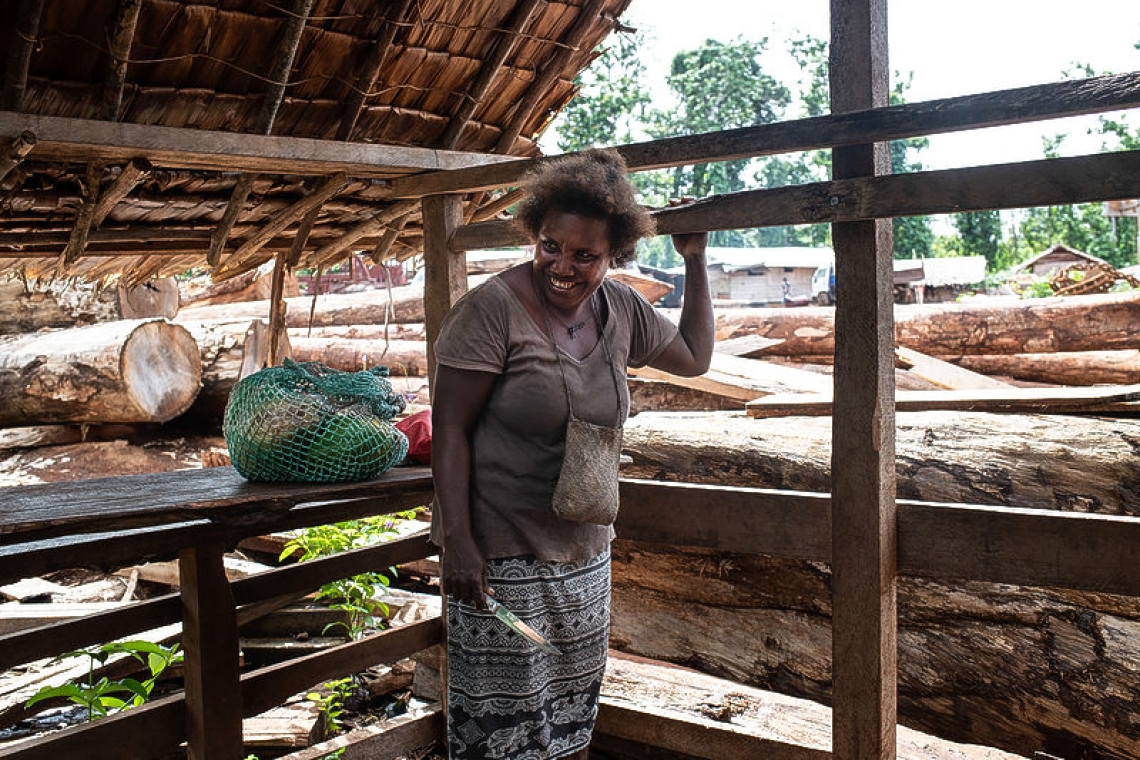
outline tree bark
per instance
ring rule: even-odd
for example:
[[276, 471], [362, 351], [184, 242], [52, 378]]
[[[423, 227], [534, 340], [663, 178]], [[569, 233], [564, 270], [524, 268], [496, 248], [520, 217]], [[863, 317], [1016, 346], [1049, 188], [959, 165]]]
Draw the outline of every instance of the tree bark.
[[0, 426], [21, 426], [68, 422], [111, 423], [165, 422], [187, 410], [199, 391], [201, 369], [198, 348], [188, 330], [163, 320], [126, 320], [37, 334], [0, 338], [0, 399]]
[[1067, 352], [997, 355], [968, 355], [947, 359], [970, 370], [992, 376], [1005, 376], [1021, 381], [1077, 386], [1100, 385], [1122, 385], [1134, 383], [1140, 376], [1140, 350], [1132, 349], [1107, 351], [1077, 351]]
[[[906, 725], [953, 740], [987, 745], [1029, 756], [1040, 749], [1064, 756], [1121, 759], [1140, 756], [1140, 726], [1129, 720], [1140, 658], [1140, 604], [1135, 599], [1105, 594], [972, 582], [956, 583], [902, 577], [899, 586], [899, 712]], [[750, 685], [828, 702], [831, 688], [831, 568], [818, 563], [696, 549], [671, 548], [620, 540], [614, 544], [613, 646], [624, 651], [682, 664]], [[1133, 515], [1140, 513], [1140, 468], [1133, 451], [1140, 438], [1140, 420], [926, 412], [897, 414], [898, 497], [902, 498]], [[627, 424], [623, 446], [634, 461], [621, 469], [629, 477], [815, 491], [829, 490], [830, 419], [751, 420], [736, 412], [640, 414]]]
[[61, 329], [124, 319], [140, 319], [152, 317], [173, 317], [178, 309], [177, 287], [173, 279], [163, 278], [140, 286], [100, 288], [91, 283], [68, 283], [66, 287], [37, 285], [26, 289], [23, 283], [15, 280], [0, 283], [0, 334], [27, 334], [44, 328]]
[[[896, 306], [895, 311], [895, 338], [897, 344], [937, 357], [985, 354], [1043, 353], [1067, 351], [1130, 349], [1140, 348], [1140, 292], [1036, 299], [990, 299], [974, 302]], [[809, 307], [794, 309], [724, 309], [717, 316], [717, 333], [720, 339], [752, 334], [784, 341], [765, 349], [764, 355], [783, 356], [833, 355], [834, 351], [834, 309], [827, 307]]]
[[407, 340], [311, 338], [295, 337], [290, 339], [292, 347], [292, 358], [297, 361], [320, 361], [332, 368], [344, 371], [357, 371], [381, 365], [388, 366], [391, 376], [427, 376], [425, 341]]
[[[389, 317], [389, 295], [387, 290], [370, 290], [357, 293], [325, 294], [317, 297], [311, 321], [313, 328], [337, 325], [382, 325], [386, 323], [409, 323], [424, 322], [423, 288], [412, 285], [392, 288], [391, 313]], [[204, 321], [230, 321], [238, 319], [269, 319], [270, 310], [268, 299], [238, 303], [183, 307], [178, 319]], [[310, 326], [310, 311], [313, 307], [313, 298], [308, 296], [286, 298], [286, 327], [291, 328], [305, 328]]]
[[[221, 423], [232, 387], [242, 378], [268, 365], [268, 320], [250, 320], [246, 319], [227, 322], [183, 321], [179, 323], [190, 332], [198, 346], [201, 362], [202, 386], [197, 398], [187, 412], [190, 417]], [[281, 348], [281, 355], [288, 355], [289, 345], [287, 340]]]

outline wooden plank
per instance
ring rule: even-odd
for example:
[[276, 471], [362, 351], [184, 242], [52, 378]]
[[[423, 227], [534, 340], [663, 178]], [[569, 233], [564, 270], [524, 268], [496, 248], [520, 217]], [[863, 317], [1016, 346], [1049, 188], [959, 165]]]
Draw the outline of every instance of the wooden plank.
[[[104, 612], [121, 609], [130, 602], [110, 601], [106, 602], [39, 603], [25, 604], [14, 602], [0, 604], [0, 635], [6, 635], [57, 623], [81, 619]], [[60, 650], [70, 648], [60, 646]]]
[[[896, 508], [892, 241], [890, 220], [866, 218], [832, 225], [837, 284], [834, 415], [832, 433], [832, 592], [833, 753], [844, 760], [889, 760], [896, 756], [897, 713]], [[845, 113], [888, 105], [887, 0], [831, 0], [830, 88], [832, 113]], [[841, 181], [890, 173], [889, 145], [880, 143], [837, 148], [833, 152], [833, 176]], [[827, 201], [834, 206], [845, 206], [843, 199], [835, 195]]]
[[[655, 210], [658, 235], [708, 230], [741, 229], [809, 223], [835, 223], [891, 217], [1094, 202], [1140, 196], [1140, 150], [967, 168], [871, 177], [837, 179], [833, 181], [713, 196], [682, 207]], [[469, 250], [526, 244], [525, 235], [510, 220], [469, 224], [457, 230], [451, 241], [452, 250]]]
[[[872, 109], [864, 109], [827, 116], [617, 146], [632, 172], [900, 139], [1124, 109], [1140, 106], [1140, 71], [1125, 74], [1062, 82]], [[433, 172], [392, 181], [393, 197], [411, 197], [439, 193], [469, 192], [513, 185], [538, 159], [499, 164], [484, 170], [466, 169], [446, 174]]]
[[341, 170], [351, 177], [388, 178], [402, 173], [488, 165], [518, 159], [481, 153], [341, 142], [312, 139], [109, 122], [0, 111], [0, 136], [15, 136], [28, 129], [37, 135], [36, 160], [81, 163], [89, 161], [123, 163], [142, 155], [158, 167], [195, 169], [223, 172], [254, 172], [312, 176], [326, 176]]
[[462, 224], [462, 204], [459, 196], [430, 196], [423, 199], [422, 214], [424, 234], [423, 251], [425, 273], [424, 302], [428, 373], [429, 381], [434, 385], [435, 363], [434, 344], [439, 335], [443, 320], [453, 305], [467, 290], [466, 256], [453, 254], [448, 242], [454, 233]]
[[185, 687], [187, 752], [188, 760], [231, 760], [242, 755], [242, 696], [239, 687], [240, 648], [234, 602], [223, 568], [224, 549], [220, 544], [186, 549], [179, 553], [180, 564]]
[[640, 379], [664, 381], [680, 387], [691, 388], [745, 402], [771, 394], [794, 393], [810, 393], [814, 394], [830, 392], [832, 382], [830, 377], [817, 373], [771, 363], [760, 360], [737, 357], [714, 352], [709, 371], [703, 375], [689, 378], [676, 376], [650, 367], [630, 368], [629, 375]]
[[[1002, 413], [1092, 413], [1111, 410], [1110, 404], [1127, 403], [1140, 399], [1140, 385], [1113, 386], [1020, 388], [1015, 387], [986, 389], [906, 391], [897, 391], [894, 404], [899, 412], [942, 410], [975, 411]], [[811, 416], [824, 416], [832, 414], [831, 394], [819, 394], [818, 397], [802, 395], [775, 395], [757, 399], [746, 404], [749, 416], [759, 418], [800, 415]]]
[[317, 500], [329, 501], [390, 496], [398, 498], [405, 492], [430, 493], [430, 469], [425, 467], [397, 467], [386, 471], [379, 479], [354, 483], [325, 484], [313, 483], [255, 483], [244, 480], [231, 466], [132, 476], [123, 476], [5, 488], [6, 508], [0, 516], [0, 534], [6, 542], [29, 541], [84, 532], [121, 530], [206, 518], [233, 525], [243, 524], [254, 528], [248, 534], [257, 532], [256, 524], [271, 528], [292, 508]]
[[15, 168], [22, 162], [35, 146], [37, 138], [33, 132], [25, 130], [10, 139], [0, 155], [0, 180], [2, 180]]
[[908, 348], [895, 347], [896, 362], [915, 375], [936, 385], [949, 390], [980, 389], [1000, 389], [1013, 387], [1011, 384], [964, 368]]
[[713, 347], [715, 351], [734, 356], [747, 356], [761, 353], [767, 349], [782, 344], [785, 340], [781, 338], [769, 338], [759, 335], [751, 334], [722, 340], [718, 339]]
[[395, 760], [411, 756], [420, 757], [414, 752], [442, 740], [446, 732], [445, 717], [439, 705], [434, 703], [423, 710], [401, 715], [378, 724], [355, 729], [328, 741], [282, 756], [277, 760], [322, 760], [333, 755], [343, 760]]

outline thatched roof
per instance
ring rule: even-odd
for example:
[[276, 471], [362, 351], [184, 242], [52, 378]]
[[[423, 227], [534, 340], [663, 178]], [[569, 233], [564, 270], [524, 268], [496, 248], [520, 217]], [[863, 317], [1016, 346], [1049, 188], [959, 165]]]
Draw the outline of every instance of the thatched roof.
[[[204, 0], [93, 0], [80, 4], [26, 0], [0, 0], [0, 63], [4, 71], [0, 110], [0, 272], [102, 278], [121, 273], [132, 283], [213, 263], [216, 280], [248, 270], [285, 251], [298, 266], [330, 265], [361, 249], [381, 258], [413, 255], [419, 243], [418, 202], [394, 195], [390, 180], [438, 168], [455, 168], [539, 153], [535, 140], [573, 94], [572, 78], [594, 58], [596, 48], [614, 28], [630, 0], [390, 0]], [[492, 197], [469, 196], [467, 216], [495, 213]]]

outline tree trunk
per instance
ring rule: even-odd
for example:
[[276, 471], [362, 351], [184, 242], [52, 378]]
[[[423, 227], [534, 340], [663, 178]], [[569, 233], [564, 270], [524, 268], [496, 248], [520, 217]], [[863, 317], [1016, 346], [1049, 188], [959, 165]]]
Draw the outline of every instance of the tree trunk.
[[1140, 350], [1125, 349], [1112, 351], [1083, 351], [1048, 353], [961, 356], [950, 359], [955, 363], [968, 369], [988, 375], [1009, 377], [1022, 381], [1077, 386], [1100, 385], [1123, 385], [1135, 383], [1140, 376]]
[[386, 325], [382, 324], [376, 325], [369, 324], [361, 325], [343, 325], [291, 328], [288, 331], [291, 338], [312, 338], [374, 340], [426, 340], [426, 333], [423, 323], [394, 323]]
[[426, 345], [425, 341], [405, 340], [382, 340], [309, 338], [295, 337], [290, 339], [292, 347], [292, 357], [297, 361], [320, 361], [333, 368], [344, 371], [357, 371], [380, 365], [388, 366], [391, 375], [427, 376], [426, 355]]
[[[1069, 757], [1125, 759], [1140, 756], [1140, 725], [1130, 720], [1140, 653], [1140, 600], [1113, 595], [973, 582], [950, 583], [903, 577], [899, 585], [899, 712], [906, 725], [957, 741], [985, 744], [1028, 756], [1041, 749]], [[614, 611], [611, 640], [616, 649], [690, 666], [754, 686], [827, 702], [831, 688], [830, 569], [818, 563], [696, 549], [676, 549], [620, 540], [614, 544]], [[1140, 470], [1132, 444], [1140, 439], [1140, 420], [926, 412], [897, 415], [898, 491], [901, 498], [1134, 515], [1140, 513]], [[755, 420], [733, 412], [696, 414], [640, 414], [627, 424], [623, 446], [634, 462], [623, 467], [622, 476], [824, 492], [829, 489], [830, 418]]]
[[0, 395], [6, 402], [0, 405], [0, 426], [21, 426], [68, 422], [115, 423], [165, 422], [187, 410], [199, 391], [201, 368], [198, 348], [187, 329], [163, 320], [125, 320], [45, 333], [0, 338]]
[[165, 278], [129, 288], [123, 286], [102, 289], [91, 283], [70, 282], [65, 286], [34, 286], [26, 289], [23, 283], [15, 280], [0, 282], [0, 334], [26, 334], [45, 328], [60, 329], [125, 319], [140, 319], [154, 317], [173, 317], [178, 308], [177, 287], [172, 278]]
[[[409, 323], [424, 322], [423, 291], [420, 286], [402, 286], [391, 289], [392, 299], [390, 317], [389, 312], [389, 292], [385, 290], [372, 290], [355, 293], [326, 294], [317, 296], [311, 322], [311, 326], [354, 325], [382, 325], [386, 323]], [[270, 309], [268, 299], [238, 303], [200, 306], [192, 305], [183, 308], [179, 315], [179, 320], [230, 321], [237, 319], [269, 319]], [[314, 308], [312, 296], [284, 298], [286, 306], [286, 325], [290, 328], [304, 328], [310, 326], [310, 311]]]
[[[191, 417], [221, 423], [232, 387], [242, 378], [268, 365], [268, 320], [237, 320], [229, 322], [204, 322], [184, 321], [180, 322], [194, 337], [200, 353], [202, 372], [202, 387], [197, 399], [187, 413]], [[289, 352], [289, 342], [286, 336], [276, 363]]]
[[[984, 354], [1041, 353], [1068, 351], [1131, 349], [1140, 347], [1140, 292], [1036, 299], [988, 299], [975, 302], [897, 306], [895, 310], [895, 343], [937, 357]], [[787, 356], [834, 354], [834, 308], [807, 307], [796, 309], [723, 309], [717, 316], [717, 337], [726, 338], [751, 334], [784, 341], [765, 349], [764, 354]]]

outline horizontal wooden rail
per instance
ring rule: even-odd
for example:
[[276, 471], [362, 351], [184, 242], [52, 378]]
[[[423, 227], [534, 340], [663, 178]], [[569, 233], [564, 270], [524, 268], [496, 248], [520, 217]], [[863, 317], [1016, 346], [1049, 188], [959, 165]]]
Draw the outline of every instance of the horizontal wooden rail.
[[312, 503], [356, 499], [378, 499], [391, 494], [406, 502], [408, 492], [429, 497], [432, 491], [429, 467], [395, 467], [375, 480], [352, 483], [252, 483], [242, 478], [232, 466], [141, 475], [123, 476], [5, 488], [5, 508], [0, 516], [0, 540], [5, 544], [87, 533], [148, 528], [206, 518], [216, 525], [250, 533], [278, 529], [292, 510]]
[[[656, 169], [877, 142], [1127, 109], [1140, 106], [1140, 71], [1124, 74], [1061, 82], [805, 119], [617, 146], [632, 171]], [[541, 159], [532, 159], [478, 167], [412, 175], [391, 180], [391, 197], [418, 197], [434, 194], [471, 192], [512, 185]]]
[[27, 160], [83, 163], [96, 162], [125, 163], [142, 156], [156, 167], [193, 169], [226, 172], [245, 172], [323, 176], [340, 171], [357, 178], [385, 178], [416, 171], [455, 169], [511, 161], [511, 157], [491, 154], [218, 131], [71, 118], [0, 111], [0, 137], [31, 131], [37, 140]]
[[[174, 751], [186, 737], [185, 701], [182, 695], [174, 695], [95, 722], [0, 749], [0, 758], [13, 757], [22, 760], [52, 760], [81, 757], [85, 760], [119, 760], [124, 757], [158, 757]], [[442, 641], [442, 623], [437, 616], [321, 652], [244, 675], [241, 680], [243, 715], [249, 717], [282, 703], [290, 696], [332, 678], [345, 675], [375, 664], [395, 662]]]
[[[1006, 507], [898, 501], [898, 565], [899, 575], [1058, 587], [1140, 597], [1140, 518]], [[616, 528], [620, 539], [830, 561], [830, 496], [817, 494], [625, 480], [621, 481], [622, 505]]]
[[[717, 195], [682, 207], [654, 211], [659, 235], [799, 224], [848, 222], [880, 218], [1095, 202], [1140, 196], [1140, 150], [1017, 163], [842, 180]], [[520, 245], [531, 242], [523, 231], [510, 220], [469, 224], [458, 228], [448, 243], [453, 252]]]
[[[73, 620], [0, 636], [0, 670], [94, 644], [101, 644], [138, 632], [177, 622], [182, 614], [178, 594], [171, 594]], [[244, 605], [294, 594], [308, 593], [331, 581], [424, 558], [437, 551], [428, 541], [426, 528], [419, 533], [372, 546], [285, 567], [233, 581], [231, 585], [236, 604]]]

